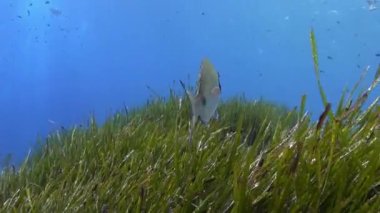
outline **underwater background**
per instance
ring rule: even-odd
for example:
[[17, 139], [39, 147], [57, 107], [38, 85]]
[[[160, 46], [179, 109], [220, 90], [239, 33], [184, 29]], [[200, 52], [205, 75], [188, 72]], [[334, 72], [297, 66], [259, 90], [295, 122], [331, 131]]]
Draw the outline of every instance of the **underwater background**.
[[[12, 161], [20, 162], [39, 138], [44, 139], [50, 131], [87, 123], [88, 118], [93, 114], [100, 123], [116, 111], [125, 107], [132, 108], [145, 104], [148, 99], [157, 96], [167, 96], [170, 89], [183, 93], [178, 81], [182, 80], [188, 85], [195, 85], [201, 60], [206, 57], [210, 59], [219, 73], [222, 87], [222, 96], [224, 100], [237, 95], [243, 95], [250, 99], [266, 99], [292, 108], [299, 105], [302, 95], [308, 95], [307, 108], [315, 119], [323, 110], [314, 74], [308, 33], [312, 27], [315, 31], [318, 45], [322, 84], [334, 108], [345, 87], [352, 88], [364, 69], [370, 65], [368, 78], [363, 85], [368, 85], [380, 61], [380, 8], [380, 4], [375, 1], [358, 0], [354, 1], [326, 0], [283, 1], [275, 0], [184, 1], [174, 0], [151, 1], [143, 0], [136, 1], [124, 0], [103, 1], [15, 0], [1, 0], [0, 8], [0, 160], [12, 155]], [[371, 96], [380, 96], [378, 87]]]

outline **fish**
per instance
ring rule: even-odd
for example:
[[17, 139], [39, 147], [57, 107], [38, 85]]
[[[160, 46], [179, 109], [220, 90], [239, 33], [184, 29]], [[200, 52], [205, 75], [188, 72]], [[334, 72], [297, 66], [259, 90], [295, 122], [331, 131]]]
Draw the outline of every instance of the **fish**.
[[48, 122], [51, 124], [56, 125], [58, 123], [53, 120], [49, 119], [48, 119]]
[[331, 10], [327, 12], [330, 14], [337, 14], [335, 15], [339, 14], [339, 11], [335, 10]]
[[62, 13], [59, 9], [51, 8], [50, 7], [50, 11], [52, 15], [56, 16], [60, 16]]
[[368, 6], [368, 10], [371, 11], [376, 10], [377, 9], [376, 5], [377, 1], [375, 0], [367, 0]]
[[192, 137], [192, 131], [199, 119], [203, 124], [207, 125], [211, 119], [218, 117], [217, 110], [220, 98], [221, 92], [220, 75], [215, 69], [212, 63], [206, 58], [202, 60], [200, 70], [196, 93], [194, 95], [191, 91], [187, 90], [185, 85], [181, 80], [180, 82], [187, 95], [191, 103], [192, 115], [190, 127], [190, 142]]

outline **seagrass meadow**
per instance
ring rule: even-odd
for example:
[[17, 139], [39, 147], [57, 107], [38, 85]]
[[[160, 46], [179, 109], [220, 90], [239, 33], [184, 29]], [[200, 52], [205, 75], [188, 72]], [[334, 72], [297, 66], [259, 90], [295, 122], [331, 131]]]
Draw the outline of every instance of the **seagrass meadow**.
[[338, 106], [331, 107], [319, 79], [318, 54], [313, 30], [310, 37], [317, 82], [325, 109], [321, 111], [319, 119], [313, 122], [306, 110], [306, 95], [301, 98], [299, 107], [291, 110], [263, 100], [252, 101], [239, 97], [224, 101], [219, 108], [220, 118], [208, 126], [196, 125], [192, 143], [188, 143], [190, 110], [189, 102], [171, 91], [169, 97], [150, 100], [145, 106], [131, 110], [124, 109], [112, 116], [103, 125], [98, 125], [94, 117], [90, 118], [87, 127], [79, 126], [51, 133], [27, 158], [19, 168], [9, 166], [3, 170], [0, 179], [0, 208], [2, 212], [193, 212], [380, 212], [380, 114], [379, 97], [364, 107], [367, 98], [380, 80], [380, 68], [368, 89], [354, 96], [357, 86], [351, 91], [343, 94]]

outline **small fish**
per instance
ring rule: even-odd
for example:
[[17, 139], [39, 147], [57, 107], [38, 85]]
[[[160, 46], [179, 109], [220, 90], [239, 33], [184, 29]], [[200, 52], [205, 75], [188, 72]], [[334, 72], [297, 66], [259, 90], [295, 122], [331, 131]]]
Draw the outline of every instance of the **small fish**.
[[50, 11], [52, 15], [56, 16], [60, 16], [62, 13], [59, 9], [51, 8]]
[[380, 53], [378, 53], [374, 55], [377, 57], [380, 57]]
[[219, 79], [219, 74], [215, 71], [214, 67], [208, 59], [204, 59], [201, 63], [201, 68], [197, 87], [197, 91], [195, 95], [190, 91], [186, 89], [185, 85], [181, 80], [180, 82], [190, 100], [191, 104], [192, 112], [192, 117], [190, 129], [190, 140], [191, 142], [192, 130], [199, 119], [203, 124], [207, 124], [213, 116], [217, 116], [216, 110], [219, 102], [219, 98], [221, 93], [221, 87]]
[[331, 10], [327, 12], [330, 14], [337, 14], [335, 15], [339, 14], [339, 11], [335, 10]]
[[327, 59], [332, 60], [333, 60], [333, 57], [331, 56], [327, 56]]
[[368, 6], [368, 10], [371, 11], [376, 10], [377, 9], [376, 5], [377, 1], [375, 0], [367, 0]]
[[45, 4], [50, 4], [50, 1], [45, 1]]
[[48, 118], [48, 122], [51, 124], [57, 125], [56, 124], [58, 123], [53, 120], [49, 119]]
[[27, 12], [28, 16], [30, 16], [30, 11], [28, 9]]

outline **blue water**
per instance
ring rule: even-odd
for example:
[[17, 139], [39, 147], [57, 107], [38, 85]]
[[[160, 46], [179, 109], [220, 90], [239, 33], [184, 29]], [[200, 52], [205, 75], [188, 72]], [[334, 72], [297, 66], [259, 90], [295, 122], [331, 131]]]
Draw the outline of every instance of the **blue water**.
[[[368, 86], [380, 60], [380, 24], [380, 9], [370, 10], [366, 0], [347, 1], [337, 0], [196, 0], [189, 1], [173, 0], [150, 1], [146, 0], [84, 0], [79, 1], [57, 0], [0, 0], [0, 159], [11, 153], [15, 162], [21, 162], [38, 137], [43, 139], [50, 131], [78, 124], [84, 124], [92, 113], [101, 121], [125, 105], [129, 107], [141, 106], [152, 94], [147, 85], [160, 95], [167, 96], [170, 87], [181, 92], [178, 79], [194, 85], [202, 58], [208, 57], [220, 73], [223, 91], [222, 99], [242, 94], [251, 99], [262, 98], [292, 107], [298, 105], [303, 94], [308, 94], [308, 109], [315, 117], [323, 110], [315, 79], [312, 62], [309, 35], [311, 27], [315, 29], [320, 57], [321, 77], [330, 102], [335, 106], [345, 86], [352, 87], [366, 65], [371, 66], [369, 76], [361, 88]], [[375, 89], [372, 99], [380, 94], [379, 89]]]

